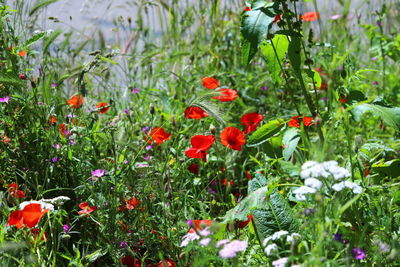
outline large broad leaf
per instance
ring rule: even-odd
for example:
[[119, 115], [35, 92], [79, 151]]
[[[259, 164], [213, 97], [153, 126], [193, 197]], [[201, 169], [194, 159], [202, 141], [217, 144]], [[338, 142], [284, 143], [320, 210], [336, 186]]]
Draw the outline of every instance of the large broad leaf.
[[284, 148], [282, 153], [285, 160], [289, 160], [290, 156], [291, 157], [295, 150], [297, 146], [300, 139], [299, 130], [296, 128], [287, 128], [289, 129], [285, 131], [282, 141]]
[[259, 45], [263, 42], [266, 35], [271, 27], [277, 13], [274, 11], [275, 5], [274, 3], [270, 3], [264, 0], [257, 0], [252, 3], [251, 10], [244, 13], [242, 19], [241, 31], [243, 40], [242, 41], [242, 62], [247, 65], [251, 60], [254, 56], [257, 50]]
[[281, 130], [284, 126], [286, 122], [282, 119], [277, 119], [271, 121], [259, 128], [254, 132], [252, 134], [248, 140], [247, 145], [247, 146], [251, 147], [260, 145], [266, 141]]
[[400, 175], [400, 160], [398, 159], [394, 159], [394, 160], [372, 164], [372, 168], [373, 170], [393, 178], [399, 177]]
[[320, 88], [322, 83], [322, 79], [320, 75], [317, 71], [313, 70], [307, 70], [307, 72], [306, 72], [309, 78], [313, 81], [315, 86], [317, 87], [315, 88]]
[[271, 75], [272, 80], [276, 83], [281, 83], [280, 73], [281, 71], [281, 64], [283, 64], [283, 60], [288, 49], [289, 42], [287, 36], [283, 35], [275, 35], [272, 40], [265, 41], [261, 44], [260, 48], [266, 62], [268, 71]]
[[360, 121], [362, 114], [367, 113], [365, 112], [370, 112], [374, 115], [381, 117], [384, 122], [398, 130], [400, 129], [400, 108], [397, 107], [393, 108], [386, 107], [374, 104], [359, 104], [354, 107], [353, 112], [354, 118], [356, 121]]
[[224, 217], [223, 223], [230, 223], [236, 221], [245, 221], [248, 219], [247, 217], [253, 210], [258, 208], [267, 206], [267, 196], [268, 188], [269, 187], [265, 186], [258, 189], [251, 193], [245, 198], [241, 201], [239, 203], [236, 207], [228, 211]]

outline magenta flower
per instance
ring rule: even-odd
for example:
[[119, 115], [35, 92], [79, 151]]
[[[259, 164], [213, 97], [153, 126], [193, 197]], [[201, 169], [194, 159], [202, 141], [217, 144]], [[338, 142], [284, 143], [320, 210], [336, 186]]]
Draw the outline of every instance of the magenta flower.
[[95, 169], [97, 170], [92, 171], [92, 176], [97, 177], [102, 177], [106, 174], [106, 170], [100, 169]]
[[333, 15], [330, 17], [332, 20], [336, 20], [340, 18], [342, 16], [340, 14], [337, 14]]
[[136, 94], [139, 93], [139, 88], [134, 88], [131, 92], [132, 94]]
[[3, 98], [0, 98], [0, 103], [7, 103], [8, 105], [10, 98], [10, 96], [7, 96]]
[[64, 233], [68, 233], [70, 229], [70, 226], [68, 224], [64, 224], [66, 225], [63, 225], [63, 231]]
[[352, 255], [354, 259], [359, 260], [365, 259], [366, 255], [365, 250], [356, 247], [352, 249]]

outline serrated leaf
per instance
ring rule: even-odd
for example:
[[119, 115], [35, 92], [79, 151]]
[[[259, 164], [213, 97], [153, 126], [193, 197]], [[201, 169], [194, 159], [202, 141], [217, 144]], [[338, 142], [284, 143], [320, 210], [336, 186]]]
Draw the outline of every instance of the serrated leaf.
[[288, 52], [288, 56], [291, 64], [293, 68], [296, 72], [300, 72], [301, 62], [301, 38], [292, 36], [291, 39], [291, 41], [289, 43]]
[[248, 147], [252, 147], [257, 146], [265, 142], [270, 138], [277, 133], [283, 128], [285, 124], [285, 120], [278, 118], [280, 119], [273, 120], [265, 124], [254, 132], [252, 134], [249, 138], [247, 144]]
[[281, 65], [285, 56], [285, 55], [288, 50], [288, 46], [289, 44], [287, 36], [283, 35], [275, 35], [272, 40], [265, 41], [261, 44], [260, 48], [266, 62], [268, 70], [274, 83], [281, 83], [280, 73], [281, 71]]
[[[282, 230], [286, 230], [289, 232], [295, 232], [299, 229], [299, 224], [298, 220], [294, 217], [293, 213], [287, 201], [280, 193], [275, 190], [269, 197], [263, 206], [258, 206], [257, 209], [250, 211], [253, 216], [253, 221], [256, 227], [255, 227], [262, 241], [263, 240], [270, 235], [277, 231]], [[266, 185], [266, 179], [262, 174], [257, 175], [251, 180], [249, 182], [248, 192], [251, 194], [252, 190], [258, 191], [260, 187]]]
[[249, 214], [252, 213], [252, 210], [265, 206], [267, 201], [267, 196], [268, 188], [269, 187], [265, 186], [260, 188], [249, 194], [249, 195], [239, 202], [237, 206], [232, 209], [228, 211], [224, 217], [223, 223], [228, 223], [236, 221], [246, 221]]
[[297, 146], [300, 139], [299, 130], [296, 128], [288, 128], [288, 130], [286, 130], [283, 136], [282, 142], [284, 146], [283, 152], [282, 153], [285, 160], [289, 160], [290, 156], [291, 157], [295, 150]]
[[354, 118], [356, 121], [360, 121], [361, 117], [361, 115], [367, 112], [371, 112], [374, 115], [381, 117], [384, 122], [398, 130], [400, 129], [400, 108], [396, 107], [395, 108], [391, 108], [373, 104], [358, 104], [353, 108], [353, 112]]
[[262, 43], [272, 24], [275, 18], [276, 13], [274, 11], [274, 3], [269, 3], [263, 0], [257, 0], [252, 3], [251, 11], [246, 11], [242, 17], [241, 33], [243, 38], [242, 47], [242, 62], [248, 64], [254, 56], [257, 50], [258, 46]]

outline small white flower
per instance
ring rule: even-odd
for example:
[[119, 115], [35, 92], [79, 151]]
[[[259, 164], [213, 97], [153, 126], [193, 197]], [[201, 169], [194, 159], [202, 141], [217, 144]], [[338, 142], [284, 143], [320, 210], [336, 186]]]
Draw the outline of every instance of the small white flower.
[[295, 193], [295, 198], [300, 201], [305, 201], [306, 199], [306, 194], [315, 193], [316, 191], [315, 189], [307, 186], [301, 186], [293, 191], [294, 195]]
[[56, 197], [51, 199], [45, 199], [39, 200], [46, 203], [48, 203], [53, 204], [59, 206], [63, 205], [65, 202], [70, 200], [70, 198], [65, 196], [58, 196], [60, 197]]
[[46, 203], [42, 201], [26, 201], [21, 203], [20, 203], [19, 207], [21, 210], [26, 206], [30, 204], [40, 204], [42, 209], [43, 210], [47, 209], [51, 211], [55, 210], [54, 209], [54, 206], [52, 204]]
[[286, 263], [288, 262], [288, 258], [286, 256], [285, 258], [281, 258], [272, 262], [272, 265], [275, 267], [285, 267]]
[[289, 243], [292, 244], [296, 242], [296, 241], [301, 239], [301, 235], [297, 233], [293, 233], [290, 235], [288, 235], [286, 240], [288, 244]]
[[288, 231], [281, 230], [276, 232], [272, 235], [271, 240], [275, 240], [280, 239], [280, 238], [289, 234]]
[[278, 248], [276, 244], [272, 244], [268, 245], [265, 249], [265, 251], [266, 255], [270, 256], [272, 253], [278, 250]]
[[189, 242], [200, 239], [200, 235], [199, 237], [196, 232], [190, 233], [190, 232], [184, 236], [183, 239], [183, 240], [180, 246], [183, 247], [187, 246], [189, 243]]
[[230, 242], [231, 241], [227, 239], [223, 239], [223, 240], [218, 241], [216, 245], [217, 249], [218, 248], [221, 246], [226, 244]]
[[210, 227], [207, 227], [198, 233], [202, 236], [209, 236], [211, 234], [209, 230]]
[[303, 169], [301, 170], [303, 170], [313, 167], [319, 163], [315, 161], [308, 161], [304, 163], [301, 168]]
[[210, 243], [211, 239], [209, 238], [204, 238], [206, 239], [202, 239], [199, 243], [200, 245], [205, 246], [206, 246]]
[[309, 178], [305, 179], [304, 183], [305, 185], [314, 189], [318, 190], [322, 187], [323, 183], [319, 180], [315, 178]]
[[263, 245], [264, 247], [267, 246], [267, 245], [272, 238], [272, 236], [268, 236], [270, 237], [265, 238], [263, 242]]
[[334, 184], [332, 187], [332, 189], [338, 192], [339, 192], [345, 188], [351, 189], [352, 190], [354, 194], [358, 194], [362, 193], [362, 188], [357, 184], [350, 181], [342, 181], [342, 182]]

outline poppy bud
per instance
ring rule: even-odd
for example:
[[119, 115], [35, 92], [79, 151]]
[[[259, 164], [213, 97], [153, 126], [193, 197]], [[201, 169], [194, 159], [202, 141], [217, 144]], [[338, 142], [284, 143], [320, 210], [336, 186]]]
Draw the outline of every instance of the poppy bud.
[[25, 80], [26, 79], [26, 75], [22, 73], [19, 75], [19, 77], [21, 80]]
[[212, 123], [209, 128], [209, 129], [212, 135], [213, 134], [214, 135], [216, 131], [216, 128]]

